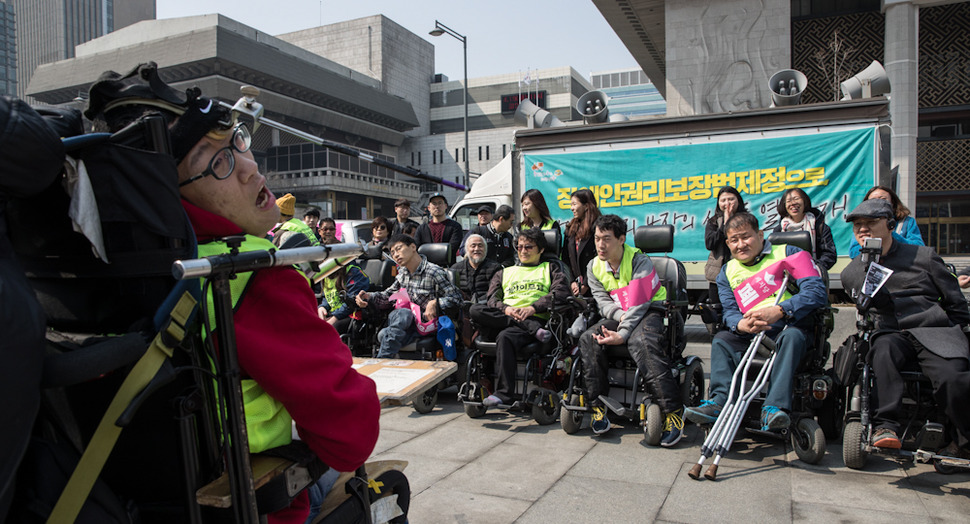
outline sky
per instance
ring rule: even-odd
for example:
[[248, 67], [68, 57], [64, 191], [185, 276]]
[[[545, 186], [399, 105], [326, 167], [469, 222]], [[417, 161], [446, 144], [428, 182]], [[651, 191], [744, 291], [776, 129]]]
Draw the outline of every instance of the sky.
[[590, 73], [639, 67], [630, 54], [590, 0], [526, 0], [517, 2], [505, 0], [275, 0], [156, 0], [157, 19], [218, 13], [271, 35], [275, 35], [377, 14], [381, 14], [435, 45], [435, 71], [458, 81], [463, 77], [462, 43], [447, 34], [435, 38], [427, 33], [434, 28], [436, 20], [468, 39], [468, 77], [473, 78], [516, 72], [556, 67], [571, 66], [588, 79]]

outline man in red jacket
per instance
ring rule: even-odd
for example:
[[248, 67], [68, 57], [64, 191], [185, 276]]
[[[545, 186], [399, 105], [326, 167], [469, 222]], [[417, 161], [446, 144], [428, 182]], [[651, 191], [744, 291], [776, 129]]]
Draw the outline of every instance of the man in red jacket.
[[[292, 267], [277, 267], [239, 276], [248, 278], [248, 284], [241, 293], [234, 293], [234, 320], [241, 377], [254, 383], [262, 400], [274, 406], [276, 426], [270, 429], [247, 419], [252, 450], [259, 451], [254, 436], [273, 442], [269, 447], [290, 443], [290, 416], [301, 438], [321, 460], [337, 471], [352, 471], [361, 466], [373, 450], [378, 437], [380, 408], [374, 382], [352, 369], [352, 355], [331, 325], [317, 317], [317, 302], [306, 278]], [[195, 230], [201, 253], [217, 252], [225, 246], [218, 239], [234, 235], [246, 235], [245, 244], [261, 250], [273, 247], [264, 237], [279, 219], [279, 208], [249, 148], [250, 138], [245, 125], [232, 123], [226, 110], [191, 89], [184, 94], [164, 85], [144, 79], [157, 77], [154, 63], [141, 64], [132, 78], [106, 72], [93, 87], [86, 115], [112, 129], [123, 127], [131, 115], [139, 115], [147, 110], [157, 111], [168, 119], [183, 205]], [[305, 491], [289, 507], [270, 515], [269, 523], [303, 523], [311, 511]]]

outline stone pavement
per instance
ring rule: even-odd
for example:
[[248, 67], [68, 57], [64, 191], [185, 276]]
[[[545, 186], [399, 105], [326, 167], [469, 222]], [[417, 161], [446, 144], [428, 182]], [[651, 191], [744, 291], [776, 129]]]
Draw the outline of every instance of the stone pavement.
[[[587, 419], [578, 434], [566, 435], [557, 424], [542, 427], [523, 415], [491, 410], [479, 420], [466, 417], [451, 388], [440, 394], [438, 408], [426, 415], [419, 415], [410, 406], [385, 408], [381, 420], [381, 434], [373, 459], [400, 459], [410, 461], [406, 471], [412, 487], [411, 524], [439, 523], [654, 522], [708, 523], [712, 522], [970, 522], [970, 474], [940, 475], [929, 465], [903, 462], [871, 455], [864, 471], [848, 470], [842, 463], [840, 442], [828, 443], [826, 455], [818, 466], [800, 462], [788, 442], [741, 434], [728, 455], [721, 461], [717, 482], [690, 479], [686, 473], [698, 458], [703, 432], [688, 424], [685, 437], [672, 450], [645, 446], [641, 430], [632, 424], [615, 426], [603, 437], [592, 436]], [[688, 325], [690, 340], [686, 353], [703, 357], [708, 372], [709, 343], [701, 325]], [[837, 332], [830, 339], [836, 348], [852, 329], [851, 309], [838, 314]]]

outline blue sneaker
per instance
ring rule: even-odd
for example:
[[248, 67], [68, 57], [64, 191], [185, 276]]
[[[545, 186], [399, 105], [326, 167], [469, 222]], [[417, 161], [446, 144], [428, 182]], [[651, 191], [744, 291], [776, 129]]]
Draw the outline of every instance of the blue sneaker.
[[611, 425], [608, 416], [604, 407], [597, 406], [592, 408], [591, 428], [594, 434], [601, 435], [605, 433], [611, 429]]
[[671, 447], [681, 440], [683, 433], [684, 422], [683, 417], [683, 408], [666, 414], [664, 429], [661, 435], [661, 440], [660, 445], [663, 447]]
[[686, 408], [685, 413], [685, 417], [696, 424], [710, 424], [714, 423], [721, 412], [722, 406], [711, 400], [704, 400], [699, 406]]
[[775, 406], [767, 405], [763, 407], [761, 417], [762, 431], [775, 431], [788, 428], [790, 424], [790, 418], [788, 414]]

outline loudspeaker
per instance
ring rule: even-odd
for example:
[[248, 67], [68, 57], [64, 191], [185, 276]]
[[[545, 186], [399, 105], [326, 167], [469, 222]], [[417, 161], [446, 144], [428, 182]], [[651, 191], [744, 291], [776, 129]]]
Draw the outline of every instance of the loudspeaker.
[[514, 119], [525, 124], [529, 128], [541, 128], [563, 126], [564, 124], [556, 117], [547, 111], [538, 107], [528, 99], [522, 99], [519, 104], [514, 115]]
[[799, 104], [802, 93], [807, 87], [808, 83], [806, 75], [799, 71], [791, 69], [785, 69], [777, 72], [770, 77], [768, 82], [771, 93], [772, 102], [771, 107], [790, 106]]
[[843, 96], [842, 100], [874, 97], [890, 92], [891, 88], [889, 80], [884, 68], [880, 62], [874, 60], [868, 67], [851, 78], [841, 83], [840, 86]]
[[577, 111], [582, 115], [586, 123], [597, 123], [607, 121], [609, 114], [607, 107], [609, 98], [604, 92], [597, 90], [588, 92], [580, 97], [577, 103]]

